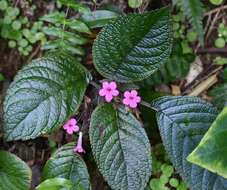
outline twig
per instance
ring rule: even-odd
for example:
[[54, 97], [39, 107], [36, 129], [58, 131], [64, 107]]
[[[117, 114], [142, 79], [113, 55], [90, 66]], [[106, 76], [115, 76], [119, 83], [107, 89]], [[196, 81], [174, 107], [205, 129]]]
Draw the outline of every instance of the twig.
[[206, 36], [206, 41], [210, 35], [215, 24], [218, 19], [219, 13], [220, 15], [220, 10], [218, 10], [215, 15], [211, 23]]
[[187, 95], [191, 96], [197, 96], [201, 94], [203, 92], [208, 89], [216, 83], [218, 82], [217, 75], [218, 74], [215, 74], [211, 76], [210, 77], [203, 81], [197, 86], [195, 87], [190, 94]]
[[227, 9], [227, 5], [223, 6], [222, 6], [212, 10], [204, 14], [204, 17], [208, 16], [215, 13], [219, 11], [221, 11], [225, 9]]
[[29, 57], [26, 62], [28, 63], [36, 56], [39, 51], [41, 47], [40, 43], [36, 48], [34, 52], [33, 50], [33, 52]]
[[227, 54], [227, 48], [199, 48], [197, 51], [198, 54]]

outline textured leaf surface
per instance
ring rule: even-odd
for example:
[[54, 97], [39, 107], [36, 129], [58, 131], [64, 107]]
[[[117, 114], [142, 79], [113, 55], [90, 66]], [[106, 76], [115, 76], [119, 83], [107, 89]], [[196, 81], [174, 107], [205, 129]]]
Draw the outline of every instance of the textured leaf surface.
[[222, 112], [221, 112], [213, 123], [210, 128], [194, 151], [188, 156], [188, 161], [189, 161], [200, 166], [220, 175], [226, 178], [227, 178], [227, 150], [226, 152], [227, 143], [226, 139], [227, 133], [227, 107], [225, 107]]
[[73, 190], [79, 190], [80, 188], [85, 190], [89, 190], [90, 188], [89, 176], [86, 165], [82, 158], [78, 154], [74, 153], [73, 149], [75, 145], [74, 143], [70, 143], [70, 144], [65, 145], [55, 152], [53, 156], [47, 162], [45, 166], [43, 171], [42, 178], [43, 180], [51, 178], [63, 178], [71, 180], [73, 183]]
[[8, 91], [4, 104], [4, 116], [5, 124], [4, 131], [5, 139], [9, 141], [12, 140], [25, 140], [34, 138], [42, 134], [49, 133], [58, 127], [78, 109], [83, 98], [88, 82], [89, 75], [85, 68], [76, 60], [68, 55], [59, 52], [57, 53], [52, 53], [43, 58], [35, 60], [23, 68], [16, 76]]
[[220, 110], [222, 110], [225, 105], [227, 102], [227, 84], [221, 84], [217, 86], [216, 86], [210, 91], [209, 91], [208, 95], [212, 97], [212, 103]]
[[100, 170], [106, 180], [113, 190], [143, 190], [148, 182], [151, 172], [151, 154], [149, 142], [144, 130], [141, 125], [131, 113], [127, 111], [124, 107], [120, 107], [116, 109], [111, 105], [104, 104], [100, 106], [93, 112], [91, 122], [89, 134], [92, 147], [93, 154]]
[[157, 114], [157, 119], [162, 139], [167, 152], [174, 166], [185, 182], [187, 183], [191, 190], [227, 190], [227, 180], [196, 165], [192, 164], [186, 160], [187, 157], [194, 149], [199, 143], [202, 138], [207, 131], [211, 124], [215, 119], [217, 115], [217, 110], [210, 104], [205, 102], [198, 98], [194, 97], [167, 97], [169, 96], [158, 99], [154, 102], [154, 106], [160, 111]]
[[179, 44], [177, 40], [174, 44], [172, 52], [170, 57], [167, 62], [160, 67], [159, 70], [150, 77], [145, 80], [141, 82], [145, 87], [149, 85], [149, 86], [158, 85], [162, 83], [166, 84], [170, 82], [175, 81], [182, 78], [186, 76], [189, 71], [191, 63], [192, 63], [195, 58], [196, 57], [192, 54], [183, 54], [182, 47], [181, 49], [180, 42]]
[[0, 150], [0, 189], [3, 190], [27, 190], [30, 188], [31, 178], [31, 171], [30, 169], [21, 159], [14, 155], [8, 152]]
[[71, 181], [63, 178], [51, 178], [53, 179], [48, 179], [43, 182], [37, 187], [36, 186], [36, 190], [72, 190], [72, 185], [73, 185]]
[[143, 80], [148, 77], [153, 73], [166, 61], [169, 56], [171, 49], [172, 38], [171, 37], [171, 25], [169, 11], [167, 7], [162, 9], [141, 14], [130, 14], [126, 16], [121, 16], [114, 21], [105, 26], [98, 36], [93, 46], [93, 57], [95, 66], [99, 73], [105, 77], [111, 79], [121, 82], [127, 82]]

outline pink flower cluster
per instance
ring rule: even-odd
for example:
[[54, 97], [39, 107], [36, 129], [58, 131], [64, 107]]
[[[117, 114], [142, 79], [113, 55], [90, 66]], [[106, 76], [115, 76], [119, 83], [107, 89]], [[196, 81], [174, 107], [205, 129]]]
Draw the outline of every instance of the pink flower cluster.
[[[63, 128], [67, 133], [71, 135], [75, 132], [77, 132], [81, 129], [77, 126], [77, 122], [75, 118], [73, 118], [69, 119], [64, 125]], [[85, 151], [82, 146], [82, 136], [83, 136], [82, 132], [79, 132], [79, 136], [77, 144], [75, 148], [74, 147], [74, 152], [81, 153], [85, 153]]]
[[[105, 97], [106, 102], [111, 102], [113, 98], [118, 96], [119, 95], [119, 91], [117, 89], [117, 84], [113, 81], [109, 82], [104, 82], [102, 83], [102, 87], [99, 91], [99, 95], [103, 97]], [[141, 102], [141, 98], [142, 97], [138, 96], [138, 92], [136, 90], [133, 90], [129, 91], [125, 91], [124, 94], [123, 104], [131, 108], [136, 108], [138, 104], [139, 103]]]
[[[117, 90], [117, 86], [116, 82], [112, 81], [110, 82], [104, 82], [102, 83], [102, 87], [99, 91], [99, 95], [103, 97], [104, 97], [106, 102], [110, 102], [114, 99], [113, 98], [118, 96], [119, 95], [119, 91]], [[141, 98], [136, 90], [132, 90], [130, 91], [125, 91], [124, 93], [123, 104], [131, 108], [136, 108], [139, 102], [140, 103], [141, 102]], [[63, 125], [63, 129], [70, 135], [71, 135], [74, 133], [80, 131], [80, 129], [78, 125], [77, 126], [77, 121], [75, 118], [71, 118]], [[77, 144], [74, 149], [74, 152], [81, 153], [85, 153], [85, 150], [83, 149], [82, 142], [83, 133], [81, 132], [79, 132], [79, 136], [78, 139]]]

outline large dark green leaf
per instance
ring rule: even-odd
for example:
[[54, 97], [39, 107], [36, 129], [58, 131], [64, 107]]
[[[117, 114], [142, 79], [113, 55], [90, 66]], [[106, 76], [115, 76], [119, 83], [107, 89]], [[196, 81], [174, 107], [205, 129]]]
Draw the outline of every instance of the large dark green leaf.
[[113, 190], [143, 190], [148, 182], [151, 172], [151, 154], [149, 142], [144, 130], [141, 125], [134, 116], [123, 107], [115, 108], [110, 104], [105, 104], [100, 106], [93, 112], [91, 120], [90, 131], [89, 131], [93, 154], [100, 170], [106, 180]]
[[89, 176], [86, 165], [81, 157], [73, 151], [74, 145], [75, 147], [74, 143], [70, 143], [70, 144], [65, 145], [55, 152], [54, 154], [46, 164], [43, 171], [42, 179], [45, 180], [50, 178], [54, 178], [58, 177], [68, 179], [72, 181], [73, 183], [73, 190], [80, 190], [80, 188], [84, 190], [89, 190], [90, 188]]
[[105, 26], [98, 36], [93, 46], [93, 57], [95, 66], [99, 73], [105, 77], [111, 79], [121, 82], [129, 82], [142, 80], [148, 77], [153, 73], [164, 63], [165, 63], [170, 54], [172, 41], [171, 32], [171, 25], [169, 11], [167, 7], [162, 9], [141, 14], [130, 14], [126, 16], [121, 16], [112, 22]]
[[221, 112], [213, 123], [210, 128], [194, 151], [188, 156], [188, 161], [193, 162], [191, 163], [196, 164], [207, 169], [224, 177], [227, 178], [227, 143], [226, 139], [227, 133], [227, 107], [225, 107], [222, 112]]
[[222, 110], [224, 106], [227, 102], [227, 84], [225, 83], [226, 84], [221, 84], [217, 86], [216, 86], [210, 91], [209, 91], [208, 95], [212, 97], [212, 103], [220, 110]]
[[3, 190], [27, 190], [30, 188], [31, 178], [31, 171], [30, 169], [21, 159], [14, 155], [8, 152], [0, 150], [0, 189]]
[[183, 180], [187, 183], [191, 190], [227, 190], [227, 180], [200, 167], [196, 165], [192, 164], [186, 160], [187, 157], [194, 149], [199, 143], [201, 139], [207, 131], [212, 122], [214, 121], [217, 115], [217, 110], [210, 104], [205, 102], [198, 98], [194, 97], [164, 97], [155, 101], [153, 106], [154, 106], [159, 110], [157, 114], [157, 119], [162, 139], [167, 152], [170, 158], [178, 173], [182, 176]]
[[23, 68], [16, 76], [7, 93], [4, 104], [4, 116], [5, 124], [4, 131], [5, 139], [9, 141], [12, 140], [25, 140], [34, 138], [42, 134], [48, 133], [59, 127], [60, 125], [78, 109], [83, 98], [89, 79], [88, 71], [74, 58], [66, 54], [58, 52], [49, 54], [45, 57], [35, 60]]

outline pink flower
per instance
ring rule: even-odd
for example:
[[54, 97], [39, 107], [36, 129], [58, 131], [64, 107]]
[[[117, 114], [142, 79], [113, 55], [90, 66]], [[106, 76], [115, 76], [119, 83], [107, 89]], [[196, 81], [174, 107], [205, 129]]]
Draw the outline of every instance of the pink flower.
[[135, 90], [131, 90], [131, 93], [130, 91], [126, 91], [124, 94], [123, 104], [124, 104], [130, 107], [131, 108], [136, 108], [138, 103], [141, 101], [141, 97], [139, 95], [138, 97], [138, 92]]
[[77, 123], [76, 119], [72, 118], [66, 122], [63, 127], [66, 132], [71, 135], [75, 132], [78, 132], [79, 131], [79, 127], [76, 125]]
[[85, 153], [85, 151], [82, 146], [82, 136], [83, 136], [82, 132], [79, 132], [79, 136], [77, 144], [78, 145], [74, 148], [74, 152], [83, 153]]
[[99, 91], [99, 95], [101, 96], [105, 96], [105, 98], [106, 102], [111, 102], [111, 101], [113, 98], [114, 97], [119, 95], [119, 91], [117, 90], [117, 86], [115, 82], [111, 81], [113, 82], [104, 82], [102, 83], [102, 87]]

